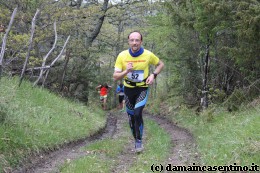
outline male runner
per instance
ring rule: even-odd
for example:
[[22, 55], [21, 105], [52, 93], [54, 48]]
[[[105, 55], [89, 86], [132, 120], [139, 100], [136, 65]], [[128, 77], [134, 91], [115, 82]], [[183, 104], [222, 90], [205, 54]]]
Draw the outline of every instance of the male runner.
[[[145, 105], [147, 101], [148, 95], [148, 86], [152, 84], [157, 75], [160, 73], [164, 66], [164, 64], [158, 57], [148, 50], [144, 49], [142, 46], [143, 38], [141, 33], [137, 31], [132, 31], [128, 36], [128, 43], [130, 48], [121, 52], [118, 56], [116, 60], [115, 66], [115, 70], [113, 76], [114, 79], [117, 80], [124, 78], [124, 84], [125, 100], [126, 108], [129, 119], [129, 123], [133, 136], [135, 139], [135, 148], [136, 152], [141, 152], [143, 149], [142, 141], [143, 129], [143, 123], [142, 112]], [[156, 66], [155, 70], [149, 75], [149, 68], [150, 64]]]

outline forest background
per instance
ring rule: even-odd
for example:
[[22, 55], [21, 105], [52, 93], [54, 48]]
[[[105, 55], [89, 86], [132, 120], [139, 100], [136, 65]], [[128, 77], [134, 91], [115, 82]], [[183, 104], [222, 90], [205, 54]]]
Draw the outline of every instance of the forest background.
[[[114, 62], [118, 53], [127, 47], [127, 36], [131, 30], [140, 30], [144, 36], [144, 47], [154, 52], [167, 64], [165, 69], [158, 79], [159, 88], [154, 86], [153, 95], [162, 95], [167, 93], [167, 97], [182, 96], [184, 103], [193, 106], [201, 106], [205, 108], [212, 103], [222, 103], [232, 94], [237, 96], [230, 103], [229, 109], [235, 109], [245, 100], [249, 101], [259, 96], [259, 70], [260, 65], [259, 52], [259, 2], [254, 0], [233, 2], [229, 1], [212, 1], [208, 0], [186, 1], [122, 1], [118, 2], [108, 1], [101, 2], [95, 1], [43, 1], [39, 0], [31, 1], [21, 1], [0, 1], [1, 13], [1, 39], [3, 39], [5, 32], [8, 28], [12, 14], [17, 6], [17, 13], [14, 18], [12, 27], [6, 39], [5, 50], [1, 50], [1, 72], [6, 75], [20, 75], [22, 80], [24, 75], [36, 84], [41, 85], [63, 95], [80, 100], [88, 104], [91, 97], [96, 94], [94, 88], [103, 81], [113, 85], [112, 75]], [[31, 31], [33, 21], [35, 25], [35, 31]], [[68, 39], [68, 44], [64, 46], [66, 39]]]
[[[155, 101], [147, 105], [156, 110], [162, 98], [168, 104], [169, 108], [176, 110], [184, 106], [197, 112], [208, 111], [209, 120], [215, 106], [220, 106], [231, 113], [256, 100], [259, 100], [260, 72], [260, 45], [259, 41], [260, 35], [260, 8], [259, 1], [255, 0], [228, 1], [222, 0], [196, 0], [138, 1], [126, 1], [44, 0], [12, 0], [8, 1], [0, 0], [0, 35], [2, 42], [0, 58], [0, 76], [20, 76], [20, 86], [24, 78], [32, 82], [33, 86], [41, 86], [65, 97], [82, 102], [87, 105], [95, 104], [98, 100], [98, 94], [94, 89], [99, 83], [108, 82], [115, 90], [116, 84], [112, 78], [115, 60], [119, 52], [127, 48], [127, 36], [130, 31], [137, 30], [141, 31], [144, 37], [143, 44], [144, 48], [152, 51], [166, 63], [164, 71], [159, 75], [155, 84], [151, 89], [151, 96]], [[109, 101], [110, 108], [114, 108], [116, 104], [116, 94], [113, 91]]]

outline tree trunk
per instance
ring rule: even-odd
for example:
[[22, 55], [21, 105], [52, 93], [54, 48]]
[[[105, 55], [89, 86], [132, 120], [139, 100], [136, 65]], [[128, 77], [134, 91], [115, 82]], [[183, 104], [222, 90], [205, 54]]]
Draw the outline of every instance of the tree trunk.
[[103, 24], [105, 18], [105, 14], [108, 8], [108, 4], [109, 0], [104, 0], [102, 10], [103, 11], [101, 15], [98, 19], [98, 21], [95, 27], [94, 31], [89, 34], [86, 39], [86, 49], [88, 49], [91, 45], [92, 43], [98, 35]]
[[[121, 42], [121, 35], [123, 31], [123, 25], [122, 20], [120, 20], [118, 25], [117, 28], [118, 30], [117, 35], [117, 39], [116, 44], [117, 42], [115, 50], [116, 57], [115, 55], [114, 59], [114, 63], [116, 60], [117, 56], [120, 52], [122, 45], [120, 45], [124, 42]], [[118, 93], [114, 92], [114, 96], [113, 107], [116, 107], [117, 99], [117, 94]], [[115, 91], [117, 87], [117, 82], [114, 83], [116, 87], [115, 86]]]
[[208, 106], [208, 86], [207, 86], [208, 79], [209, 59], [209, 50], [210, 46], [209, 37], [208, 40], [206, 47], [206, 51], [204, 65], [204, 69], [203, 73], [204, 71], [203, 80], [203, 88], [202, 92], [201, 105], [203, 110], [205, 110]]
[[66, 51], [65, 64], [63, 70], [63, 71], [60, 84], [60, 91], [62, 91], [64, 87], [64, 80], [66, 72], [67, 67], [70, 57], [70, 50], [68, 50]]

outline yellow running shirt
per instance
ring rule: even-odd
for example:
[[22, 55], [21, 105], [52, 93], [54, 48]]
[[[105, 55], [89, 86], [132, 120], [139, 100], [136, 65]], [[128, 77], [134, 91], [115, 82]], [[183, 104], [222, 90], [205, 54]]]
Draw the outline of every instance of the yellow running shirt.
[[[133, 71], [128, 73], [124, 78], [125, 79], [132, 82], [136, 83], [136, 86], [140, 86], [147, 87], [147, 85], [143, 85], [146, 83], [143, 80], [147, 78], [149, 74], [149, 64], [156, 65], [159, 63], [159, 58], [151, 52], [148, 50], [144, 49], [144, 52], [140, 55], [136, 57], [132, 57], [129, 52], [129, 50], [122, 51], [118, 56], [115, 65], [115, 71], [117, 71], [121, 72], [125, 70], [126, 70], [127, 63], [132, 62], [133, 64]], [[123, 84], [127, 87], [133, 88], [134, 86], [127, 84], [125, 80]]]

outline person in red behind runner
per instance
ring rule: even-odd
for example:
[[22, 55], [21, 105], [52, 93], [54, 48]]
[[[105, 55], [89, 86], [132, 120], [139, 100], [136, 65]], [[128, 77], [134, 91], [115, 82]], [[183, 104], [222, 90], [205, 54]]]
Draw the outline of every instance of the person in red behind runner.
[[101, 105], [103, 110], [106, 110], [107, 108], [107, 96], [110, 88], [113, 88], [106, 83], [103, 84], [101, 84], [96, 87], [96, 90], [99, 91], [100, 95], [100, 99]]

